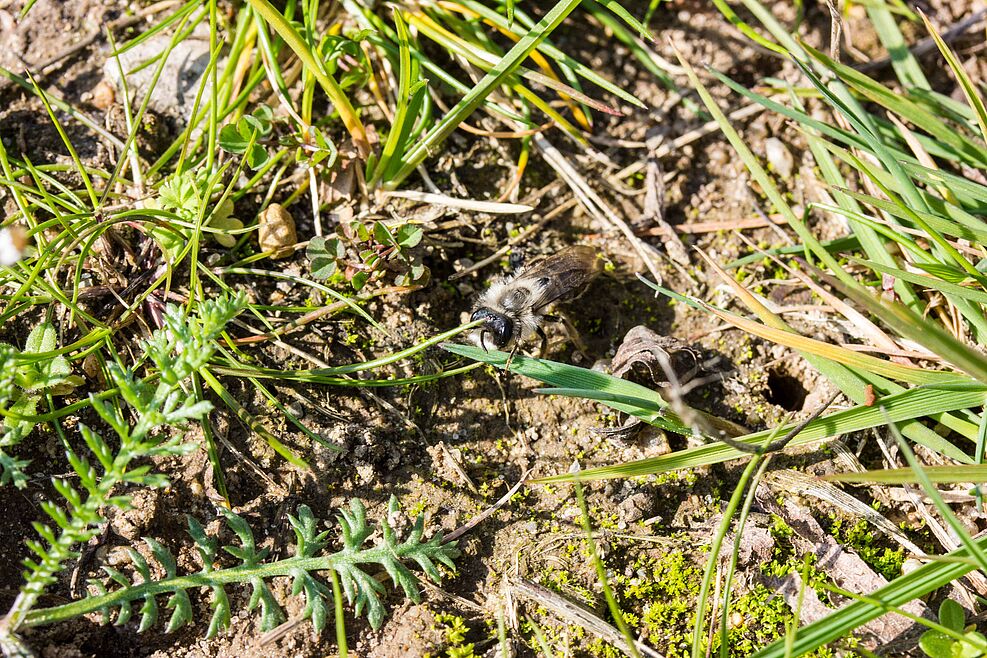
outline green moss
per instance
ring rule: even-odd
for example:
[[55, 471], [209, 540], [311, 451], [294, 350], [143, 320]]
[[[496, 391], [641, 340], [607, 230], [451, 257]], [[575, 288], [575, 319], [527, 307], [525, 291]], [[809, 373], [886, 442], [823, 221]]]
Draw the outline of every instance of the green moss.
[[[594, 593], [580, 583], [577, 576], [565, 570], [553, 568], [549, 568], [540, 577], [540, 584], [564, 595], [575, 598], [584, 604], [593, 607], [596, 603], [596, 597]], [[574, 544], [567, 544], [563, 551], [575, 554], [579, 552], [578, 546]]]
[[443, 631], [446, 645], [443, 649], [445, 658], [475, 658], [474, 649], [474, 644], [466, 641], [466, 636], [470, 629], [466, 625], [464, 618], [448, 613], [437, 613], [434, 617], [433, 629]]
[[[639, 556], [609, 580], [623, 618], [633, 635], [640, 638], [668, 658], [684, 658], [690, 655], [696, 606], [703, 572], [702, 561], [694, 554], [672, 552], [661, 556]], [[786, 628], [795, 623], [794, 614], [782, 598], [766, 586], [756, 584], [742, 595], [732, 597], [726, 639], [730, 658], [748, 656], [784, 636]], [[566, 571], [551, 568], [541, 575], [543, 584], [569, 596], [574, 597], [605, 615], [601, 595], [577, 583], [574, 575]], [[787, 540], [793, 532], [781, 519], [777, 519], [772, 532], [783, 544], [775, 570], [787, 573], [802, 566], [794, 557]], [[582, 645], [588, 654], [597, 658], [619, 658], [623, 654], [613, 646], [595, 638]], [[551, 646], [558, 646], [554, 640], [565, 637], [569, 643], [575, 638], [574, 627], [563, 627], [539, 621], [543, 631]], [[583, 553], [584, 542], [572, 542], [561, 549], [564, 559], [574, 564]], [[716, 632], [707, 653], [716, 655], [720, 648], [721, 634]], [[830, 658], [835, 654], [825, 649], [807, 655], [814, 658]], [[821, 577], [810, 565], [810, 583]]]
[[893, 579], [900, 575], [905, 556], [903, 548], [894, 549], [882, 544], [882, 538], [872, 531], [866, 520], [862, 519], [853, 521], [834, 515], [829, 515], [830, 522], [829, 533], [843, 545], [853, 549], [869, 566], [889, 580]]

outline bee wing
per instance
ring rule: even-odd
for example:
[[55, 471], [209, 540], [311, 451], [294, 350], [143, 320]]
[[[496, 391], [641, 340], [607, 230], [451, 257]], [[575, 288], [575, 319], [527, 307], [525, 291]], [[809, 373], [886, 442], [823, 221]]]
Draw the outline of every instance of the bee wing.
[[574, 246], [531, 264], [516, 275], [514, 283], [517, 288], [527, 290], [531, 297], [527, 301], [533, 310], [537, 310], [579, 289], [597, 275], [603, 267], [597, 251], [589, 246]]

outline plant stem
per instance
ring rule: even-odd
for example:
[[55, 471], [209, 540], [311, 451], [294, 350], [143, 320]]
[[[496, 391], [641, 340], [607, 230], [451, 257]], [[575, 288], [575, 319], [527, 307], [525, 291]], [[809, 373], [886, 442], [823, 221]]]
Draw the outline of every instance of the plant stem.
[[710, 553], [697, 601], [696, 617], [693, 634], [692, 651], [692, 658], [702, 658], [705, 654], [702, 647], [702, 640], [705, 623], [705, 617], [710, 588], [722, 545], [749, 481], [765, 456], [759, 455], [752, 459], [745, 469], [723, 515], [723, 519], [710, 547]]
[[343, 552], [317, 557], [296, 557], [255, 566], [240, 566], [203, 573], [199, 573], [140, 584], [133, 587], [126, 587], [103, 595], [95, 596], [59, 606], [29, 611], [24, 617], [23, 623], [27, 626], [38, 626], [63, 621], [104, 609], [108, 609], [125, 602], [161, 594], [201, 587], [241, 583], [247, 583], [256, 578], [291, 577], [299, 570], [309, 572], [330, 570], [335, 571], [342, 567], [372, 563], [383, 563], [388, 557], [400, 559], [420, 550], [420, 544], [407, 542], [393, 547], [383, 545], [356, 552]]

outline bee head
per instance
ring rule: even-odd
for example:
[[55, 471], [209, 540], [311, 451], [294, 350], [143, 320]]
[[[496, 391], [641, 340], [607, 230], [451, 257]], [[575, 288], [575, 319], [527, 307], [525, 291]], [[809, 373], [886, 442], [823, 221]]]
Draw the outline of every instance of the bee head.
[[512, 340], [514, 336], [514, 321], [506, 315], [496, 312], [488, 308], [483, 307], [475, 310], [471, 317], [471, 321], [483, 320], [484, 324], [474, 332], [473, 337], [478, 346], [487, 349], [487, 335], [489, 335], [494, 346], [498, 349], [504, 349]]

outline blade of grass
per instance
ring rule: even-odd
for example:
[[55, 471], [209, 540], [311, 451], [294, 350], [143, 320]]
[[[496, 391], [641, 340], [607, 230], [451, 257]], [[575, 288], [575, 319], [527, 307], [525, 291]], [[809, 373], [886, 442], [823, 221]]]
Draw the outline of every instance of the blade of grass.
[[706, 654], [703, 644], [703, 637], [705, 633], [705, 625], [706, 607], [711, 597], [710, 590], [724, 540], [728, 532], [741, 501], [747, 488], [748, 483], [759, 469], [765, 457], [757, 454], [746, 466], [723, 513], [723, 517], [710, 545], [710, 550], [697, 598], [691, 650], [691, 658], [703, 658]]
[[924, 14], [920, 14], [926, 27], [946, 61], [956, 77], [962, 91], [974, 113], [984, 142], [987, 142], [987, 108], [977, 91], [976, 87], [954, 52], [949, 47]]
[[982, 304], [987, 304], [987, 292], [947, 281], [937, 277], [925, 275], [885, 266], [881, 264], [850, 256], [848, 260], [881, 273], [888, 274], [908, 281], [917, 285]]
[[[402, 159], [402, 166], [391, 179], [384, 184], [385, 189], [394, 189], [424, 161], [466, 118], [470, 116], [483, 100], [505, 81], [528, 56], [541, 40], [547, 36], [577, 7], [581, 0], [560, 0], [543, 18], [516, 43], [497, 65], [492, 68], [422, 139], [417, 146]], [[250, 0], [256, 2], [267, 0]]]
[[311, 470], [309, 464], [286, 446], [251, 415], [206, 367], [199, 369], [199, 374], [210, 388], [249, 429], [263, 439], [269, 446], [273, 450], [292, 465], [307, 470]]
[[873, 27], [881, 42], [887, 50], [891, 58], [892, 67], [901, 83], [908, 88], [931, 88], [917, 60], [909, 48], [896, 22], [893, 14], [885, 2], [868, 2], [865, 6]]
[[266, 0], [247, 0], [256, 12], [264, 18], [299, 58], [307, 69], [317, 80], [335, 107], [362, 157], [367, 158], [370, 154], [370, 147], [364, 126], [346, 94], [335, 80], [326, 72], [324, 67], [307, 43], [286, 18]]
[[633, 636], [618, 605], [608, 581], [606, 568], [600, 556], [593, 538], [593, 531], [591, 521], [582, 487], [579, 482], [575, 482], [574, 487], [581, 514], [582, 523], [590, 555], [590, 559], [594, 567], [611, 615], [624, 638], [625, 651], [634, 658], [640, 658], [640, 654]]
[[[896, 469], [884, 469], [832, 474], [821, 476], [826, 481], [867, 484], [910, 484], [919, 482], [912, 468], [900, 468]], [[928, 482], [939, 484], [987, 482], [987, 464], [964, 464], [944, 466], [927, 466], [922, 468]]]

